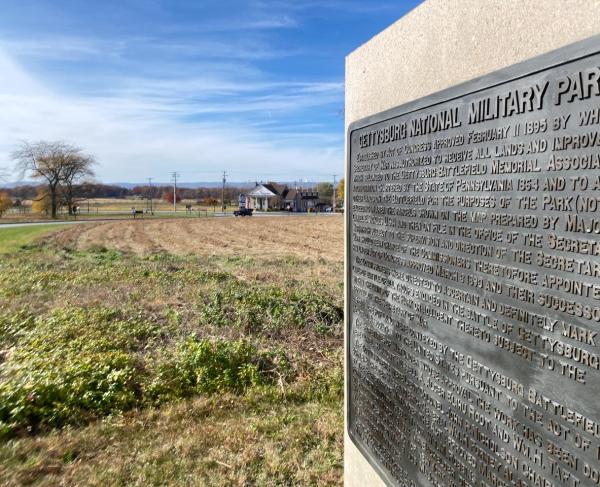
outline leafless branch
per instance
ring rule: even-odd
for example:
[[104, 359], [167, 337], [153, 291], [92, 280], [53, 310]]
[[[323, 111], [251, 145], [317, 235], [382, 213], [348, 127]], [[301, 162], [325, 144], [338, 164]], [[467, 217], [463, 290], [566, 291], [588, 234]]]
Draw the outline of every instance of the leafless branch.
[[71, 212], [73, 197], [73, 184], [84, 177], [93, 176], [93, 166], [95, 162], [93, 157], [83, 153], [82, 148], [60, 141], [51, 142], [43, 141], [31, 143], [24, 140], [11, 156], [15, 163], [15, 168], [22, 179], [27, 176], [41, 180], [45, 180], [51, 201], [52, 217], [56, 216], [58, 204], [58, 194], [60, 187], [64, 184], [67, 203]]

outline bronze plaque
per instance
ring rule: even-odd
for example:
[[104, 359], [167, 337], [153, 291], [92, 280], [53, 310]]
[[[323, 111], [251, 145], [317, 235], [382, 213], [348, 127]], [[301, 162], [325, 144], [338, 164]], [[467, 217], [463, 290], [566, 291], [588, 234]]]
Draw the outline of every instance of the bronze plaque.
[[352, 124], [348, 134], [347, 279], [348, 324], [347, 343], [348, 430], [350, 437], [388, 484], [403, 486], [600, 486], [600, 157], [600, 38], [593, 38]]

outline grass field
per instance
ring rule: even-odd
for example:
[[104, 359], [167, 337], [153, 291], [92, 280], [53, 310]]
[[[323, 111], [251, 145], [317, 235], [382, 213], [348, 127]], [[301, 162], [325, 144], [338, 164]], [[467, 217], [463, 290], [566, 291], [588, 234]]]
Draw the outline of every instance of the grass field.
[[65, 228], [35, 244], [13, 249], [0, 259], [0, 485], [199, 485], [341, 485], [343, 428], [342, 312], [342, 218], [317, 217], [308, 219], [267, 218], [177, 221], [114, 222]]
[[[79, 204], [82, 214], [89, 213], [108, 211], [127, 211], [134, 207], [138, 209], [150, 208], [150, 204], [149, 200], [141, 199], [105, 198], [98, 198], [96, 199], [90, 199], [88, 204], [88, 200], [83, 201]], [[221, 207], [220, 201], [216, 207], [198, 204], [196, 200], [182, 200], [177, 203], [177, 211], [185, 214], [186, 205], [191, 205], [194, 211], [199, 210], [220, 211]], [[154, 199], [152, 202], [152, 208], [156, 211], [173, 211], [173, 204], [161, 199]], [[227, 210], [232, 211], [237, 208], [228, 205]]]
[[48, 225], [39, 225], [26, 227], [4, 228], [0, 228], [0, 254], [5, 253], [17, 251], [22, 246], [29, 244], [35, 239], [40, 239], [45, 236], [53, 233], [65, 227], [66, 226], [50, 224]]
[[[137, 199], [111, 198], [97, 198], [78, 202], [79, 209], [78, 220], [119, 219], [132, 219], [131, 211], [133, 207], [138, 210], [150, 210], [149, 201]], [[155, 199], [152, 204], [153, 214], [148, 213], [144, 215], [144, 219], [187, 218], [209, 217], [221, 212], [221, 207], [220, 203], [215, 206], [208, 206], [199, 204], [194, 200], [183, 200], [177, 204], [176, 211], [173, 205], [161, 199]], [[42, 222], [50, 219], [49, 215], [31, 212], [31, 200], [24, 200], [22, 209], [27, 211], [20, 211], [16, 208], [4, 213], [0, 218], [0, 223], [23, 222]], [[57, 219], [64, 220], [74, 220], [73, 216], [68, 214], [66, 208], [60, 207]], [[231, 213], [239, 207], [230, 205], [225, 208], [225, 213]], [[191, 205], [191, 211], [186, 211], [186, 205]]]
[[157, 212], [153, 214], [136, 215], [134, 218], [130, 212], [112, 212], [85, 214], [80, 214], [73, 216], [66, 213], [59, 213], [54, 221], [50, 216], [32, 213], [21, 213], [5, 214], [0, 220], [0, 224], [28, 223], [44, 223], [53, 222], [89, 221], [93, 222], [97, 221], [116, 220], [123, 221], [142, 220], [188, 219], [209, 218], [216, 216], [219, 217], [221, 213], [214, 213], [211, 211], [195, 211], [189, 213], [184, 211], [174, 212]]

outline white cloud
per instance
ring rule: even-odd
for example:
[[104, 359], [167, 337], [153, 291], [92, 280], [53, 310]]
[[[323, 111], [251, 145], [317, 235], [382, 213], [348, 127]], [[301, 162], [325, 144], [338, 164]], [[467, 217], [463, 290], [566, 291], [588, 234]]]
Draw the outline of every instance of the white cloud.
[[87, 38], [72, 36], [34, 36], [24, 39], [16, 39], [8, 37], [0, 37], [0, 48], [5, 52], [10, 52], [13, 56], [29, 57], [47, 60], [74, 60], [86, 58], [93, 56], [115, 57], [126, 45], [122, 42], [113, 42], [97, 40], [91, 40]]
[[195, 33], [208, 34], [234, 32], [237, 33], [245, 31], [259, 31], [294, 28], [298, 26], [298, 22], [293, 16], [286, 13], [277, 15], [267, 13], [257, 16], [255, 11], [248, 18], [243, 18], [244, 13], [238, 17], [222, 19], [216, 19], [212, 18], [206, 22], [196, 22], [192, 25], [180, 25], [174, 26], [169, 24], [162, 26], [162, 31], [168, 33], [176, 32], [179, 33]]
[[[12, 61], [8, 54], [0, 51], [0, 167], [20, 140], [65, 140], [81, 146], [99, 159], [98, 176], [105, 181], [141, 181], [148, 177], [166, 180], [170, 171], [177, 170], [182, 172], [185, 181], [216, 179], [220, 171], [227, 170], [234, 179], [243, 180], [278, 175], [283, 179], [324, 177], [333, 171], [341, 171], [343, 160], [342, 135], [334, 133], [314, 135], [305, 127], [294, 130], [270, 130], [269, 127], [229, 121], [213, 122], [190, 122], [190, 117], [208, 113], [287, 112], [341, 99], [341, 85], [337, 83], [274, 83], [256, 82], [247, 86], [240, 80], [203, 79], [154, 81], [141, 79], [129, 89], [116, 90], [102, 97], [61, 94], [49, 89]], [[234, 93], [252, 91], [252, 97], [244, 97], [243, 102], [226, 103], [215, 97], [209, 100], [195, 99], [195, 95], [207, 88], [217, 92], [224, 89]], [[267, 95], [253, 92], [260, 90], [268, 91], [276, 88], [275, 94]]]

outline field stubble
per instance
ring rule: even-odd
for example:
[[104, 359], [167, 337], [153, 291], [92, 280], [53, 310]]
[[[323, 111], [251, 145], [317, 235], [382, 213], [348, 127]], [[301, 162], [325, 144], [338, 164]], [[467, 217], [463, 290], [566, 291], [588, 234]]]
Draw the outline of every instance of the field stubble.
[[120, 250], [132, 251], [139, 255], [163, 251], [179, 255], [193, 254], [200, 255], [231, 255], [237, 253], [264, 258], [286, 255], [295, 255], [305, 259], [319, 257], [332, 261], [339, 261], [343, 259], [343, 224], [341, 216], [327, 217], [277, 217], [245, 218], [218, 220], [185, 220], [174, 222], [160, 221], [112, 222], [90, 226], [75, 227], [61, 233], [54, 239], [58, 243], [71, 244], [80, 249], [85, 249], [91, 246], [103, 246]]
[[[342, 216], [312, 217], [265, 217], [257, 218], [181, 220], [176, 222], [161, 221], [111, 222], [91, 226], [85, 225], [71, 228], [57, 235], [53, 240], [55, 244], [72, 246], [80, 250], [101, 247], [133, 253], [140, 256], [163, 252], [179, 256], [192, 255], [211, 257], [224, 257], [232, 261], [238, 259], [249, 263], [244, 270], [244, 276], [249, 274], [278, 282], [284, 279], [318, 279], [330, 283], [339, 283], [343, 278], [340, 272], [343, 264], [343, 221]], [[284, 273], [281, 265], [287, 260], [299, 269], [289, 268]]]

